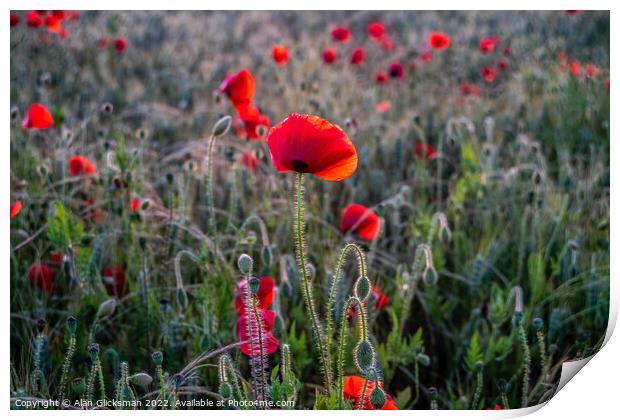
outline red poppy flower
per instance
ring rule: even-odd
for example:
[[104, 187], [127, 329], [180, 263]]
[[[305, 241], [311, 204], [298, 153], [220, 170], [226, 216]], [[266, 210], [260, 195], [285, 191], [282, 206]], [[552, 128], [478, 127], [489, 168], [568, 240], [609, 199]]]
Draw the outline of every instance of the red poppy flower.
[[125, 282], [124, 271], [121, 266], [111, 266], [105, 268], [102, 274], [102, 279], [105, 288], [109, 296], [115, 296], [120, 299], [124, 297], [127, 293], [127, 288]]
[[240, 159], [240, 163], [250, 172], [254, 172], [256, 170], [257, 164], [257, 159], [256, 157], [253, 153], [245, 151], [242, 155]]
[[506, 56], [511, 56], [511, 52], [512, 53], [510, 45], [505, 45], [503, 49], [503, 54]]
[[502, 407], [500, 405], [496, 405], [492, 408], [488, 408], [485, 410], [502, 410]]
[[602, 72], [600, 68], [593, 64], [586, 64], [584, 67], [584, 72], [586, 76], [586, 78], [591, 79], [598, 77]]
[[277, 125], [271, 128], [268, 135], [267, 143], [271, 153], [272, 161], [278, 172], [292, 172], [309, 173], [329, 181], [340, 181], [350, 176], [357, 169], [357, 154], [353, 144], [340, 127], [316, 116], [293, 113]]
[[52, 116], [45, 106], [39, 103], [36, 103], [29, 106], [24, 119], [22, 122], [22, 128], [27, 129], [40, 130], [44, 130], [48, 129], [54, 125], [54, 121]]
[[104, 49], [106, 49], [109, 45], [109, 40], [106, 38], [101, 38], [98, 40], [98, 44], [99, 48]]
[[322, 54], [323, 62], [326, 64], [331, 64], [335, 62], [337, 58], [337, 56], [335, 50], [331, 48], [327, 48], [323, 50]]
[[376, 108], [377, 113], [384, 113], [388, 111], [391, 107], [391, 103], [389, 100], [388, 100], [377, 103]]
[[396, 62], [392, 62], [389, 67], [389, 68], [388, 72], [390, 77], [394, 79], [403, 79], [404, 75], [404, 69], [402, 65], [400, 63]]
[[355, 49], [354, 49], [351, 55], [350, 60], [351, 64], [355, 65], [359, 65], [363, 64], [365, 55], [365, 53], [363, 48], [357, 48]]
[[349, 204], [342, 212], [340, 227], [340, 231], [343, 233], [347, 232], [352, 229], [361, 239], [370, 241], [376, 238], [379, 232], [380, 224], [378, 216], [371, 210], [359, 204]]
[[13, 203], [11, 203], [10, 208], [10, 217], [11, 219], [17, 216], [20, 212], [22, 208], [22, 202], [19, 200], [18, 200]]
[[40, 263], [35, 263], [29, 268], [27, 276], [31, 285], [38, 287], [47, 293], [51, 293], [53, 290], [53, 271], [46, 264]]
[[[237, 322], [237, 331], [240, 341], [247, 341], [251, 339], [252, 343], [247, 343], [240, 346], [241, 352], [246, 355], [259, 356], [262, 354], [267, 355], [271, 354], [277, 351], [279, 342], [273, 335], [271, 331], [275, 317], [275, 312], [264, 310], [259, 310], [260, 324], [256, 322], [256, 320], [253, 314], [249, 317], [245, 315], [240, 316]], [[262, 341], [263, 347], [262, 350], [259, 345], [259, 328], [261, 328]], [[250, 322], [251, 331], [248, 335], [248, 322]]]
[[130, 203], [130, 208], [131, 212], [135, 213], [138, 212], [140, 205], [140, 200], [137, 198], [131, 198]]
[[379, 287], [376, 286], [372, 288], [372, 292], [374, 300], [374, 306], [375, 310], [380, 311], [384, 309], [388, 306], [389, 302], [389, 300], [386, 295], [383, 294], [379, 288]]
[[288, 62], [288, 52], [285, 46], [281, 45], [274, 45], [272, 48], [272, 54], [274, 62], [278, 65], [282, 66], [287, 64]]
[[331, 34], [332, 38], [335, 42], [348, 42], [350, 37], [350, 33], [347, 27], [336, 27], [331, 30]]
[[476, 85], [472, 83], [462, 83], [460, 86], [460, 91], [463, 96], [478, 96], [478, 89]]
[[493, 68], [484, 66], [486, 67], [481, 68], [480, 72], [481, 76], [485, 82], [490, 83], [494, 81], [496, 76], [496, 72]]
[[255, 92], [254, 79], [251, 73], [247, 69], [243, 69], [239, 72], [229, 76], [224, 79], [219, 88], [220, 91], [226, 94], [230, 101], [236, 106], [246, 105], [249, 104]]
[[125, 50], [127, 46], [127, 43], [125, 39], [121, 37], [119, 37], [114, 40], [114, 46], [115, 50], [119, 53], [123, 53]]
[[[358, 376], [345, 376], [343, 386], [343, 395], [345, 399], [351, 401], [354, 407], [357, 407], [363, 390], [365, 379]], [[370, 401], [370, 395], [376, 384], [372, 381], [368, 381], [365, 394], [363, 398], [363, 408], [366, 410], [372, 410], [374, 409]], [[398, 410], [398, 408], [391, 398], [391, 396], [386, 393], [386, 401], [381, 410]], [[383, 387], [383, 383], [379, 381], [378, 385], [381, 389]]]
[[20, 19], [19, 15], [14, 14], [10, 14], [10, 27], [12, 28], [18, 25], [20, 21]]
[[378, 22], [373, 22], [368, 25], [368, 26], [367, 30], [370, 37], [372, 39], [376, 41], [381, 41], [384, 37], [386, 35], [386, 31], [384, 25]]
[[[268, 309], [273, 300], [275, 283], [273, 278], [269, 277], [261, 277], [259, 280], [259, 288], [257, 292], [257, 306], [261, 309]], [[245, 314], [247, 286], [247, 280], [242, 280], [237, 283], [235, 290], [235, 308], [239, 316]]]
[[74, 155], [69, 158], [68, 163], [68, 171], [70, 176], [74, 176], [84, 174], [93, 174], [97, 171], [95, 167], [86, 157], [79, 155]]
[[436, 153], [435, 149], [430, 145], [425, 143], [416, 143], [414, 151], [415, 155], [421, 158], [431, 159], [431, 158], [435, 157]]
[[498, 61], [496, 66], [498, 70], [503, 71], [508, 67], [508, 66], [507, 62], [503, 59], [498, 60]]
[[433, 49], [439, 50], [443, 50], [449, 47], [450, 43], [450, 38], [447, 34], [440, 32], [431, 32], [428, 37], [427, 42], [429, 47]]
[[55, 17], [60, 20], [63, 20], [65, 17], [65, 11], [61, 10], [54, 10], [50, 13]]
[[581, 67], [579, 62], [575, 60], [571, 61], [569, 66], [571, 74], [576, 77], [581, 73]]
[[497, 37], [485, 37], [480, 39], [479, 46], [481, 52], [485, 54], [491, 53], [499, 42], [499, 38]]
[[565, 10], [565, 13], [570, 14], [577, 14], [581, 13], [581, 10]]
[[39, 14], [35, 11], [29, 11], [26, 16], [26, 20], [27, 26], [31, 27], [32, 28], [37, 28], [43, 25], [43, 20]]
[[421, 60], [425, 63], [429, 63], [432, 59], [432, 52], [430, 51], [424, 51], [426, 52], [422, 52], [420, 55]]
[[61, 27], [61, 20], [53, 14], [50, 14], [45, 17], [45, 24], [49, 32], [53, 33], [57, 33], [60, 31]]
[[247, 104], [247, 105], [236, 106], [239, 118], [234, 127], [236, 132], [240, 137], [248, 139], [257, 139], [262, 137], [258, 132], [258, 127], [262, 126], [266, 128], [269, 128], [270, 121], [268, 117], [260, 113], [258, 109], [251, 105]]
[[50, 253], [50, 257], [51, 263], [58, 266], [58, 265], [62, 264], [62, 263], [64, 259], [64, 254], [60, 252], [56, 251], [54, 251]]
[[377, 72], [375, 76], [375, 80], [377, 84], [382, 84], [386, 83], [388, 79], [386, 74], [382, 72]]

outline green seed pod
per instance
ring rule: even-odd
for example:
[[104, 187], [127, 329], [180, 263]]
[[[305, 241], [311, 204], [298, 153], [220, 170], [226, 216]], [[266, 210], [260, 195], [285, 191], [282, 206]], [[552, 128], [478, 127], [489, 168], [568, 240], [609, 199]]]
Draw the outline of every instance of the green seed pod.
[[418, 362], [424, 366], [429, 366], [430, 364], [430, 358], [427, 354], [421, 353], [417, 355], [417, 358]]
[[451, 233], [450, 229], [446, 226], [441, 226], [439, 232], [439, 238], [442, 243], [446, 243], [450, 242], [451, 238]]
[[156, 366], [161, 366], [163, 362], [163, 353], [160, 351], [156, 351], [152, 353], [151, 357], [153, 361]]
[[364, 301], [369, 297], [371, 287], [369, 279], [365, 275], [358, 278], [355, 284], [354, 291], [356, 297], [362, 301]]
[[261, 258], [263, 265], [263, 266], [268, 268], [271, 266], [273, 257], [273, 253], [271, 247], [267, 245], [266, 245], [262, 247]]
[[225, 399], [230, 399], [232, 396], [232, 388], [228, 382], [224, 382], [220, 384], [219, 389], [219, 394]]
[[68, 332], [71, 334], [75, 334], [76, 333], [77, 325], [77, 320], [75, 317], [71, 316], [67, 319], [66, 323]]
[[425, 270], [423, 274], [423, 278], [425, 283], [431, 286], [433, 286], [437, 283], [438, 277], [438, 275], [434, 267], [430, 266], [425, 269]]
[[359, 341], [354, 350], [354, 356], [355, 363], [358, 369], [362, 372], [366, 372], [370, 368], [374, 366], [375, 362], [375, 356], [373, 348], [370, 342], [366, 340], [361, 340], [363, 341]]
[[231, 116], [227, 115], [219, 119], [215, 124], [212, 131], [213, 136], [218, 137], [224, 135], [229, 129], [230, 128], [232, 119]]
[[243, 275], [247, 275], [251, 273], [253, 266], [253, 261], [251, 257], [249, 255], [245, 254], [241, 254], [238, 259], [237, 264], [240, 271]]
[[153, 380], [151, 376], [146, 373], [141, 372], [133, 375], [129, 377], [129, 381], [133, 384], [143, 387], [148, 387], [146, 386], [150, 385]]
[[538, 317], [533, 319], [532, 324], [536, 331], [540, 331], [542, 329], [543, 325], [543, 320], [540, 318]]
[[523, 321], [523, 312], [518, 311], [520, 312], [515, 312], [514, 318], [516, 325], [521, 325], [521, 324]]
[[248, 289], [252, 296], [255, 296], [258, 292], [260, 286], [260, 282], [259, 278], [255, 276], [251, 276], [248, 282]]
[[99, 352], [99, 346], [97, 343], [93, 343], [89, 346], [88, 350], [91, 360], [92, 364], [93, 362], [94, 364], [97, 359]]
[[500, 393], [504, 393], [504, 394], [508, 392], [509, 385], [507, 381], [505, 379], [501, 378], [497, 380], [497, 386]]
[[378, 410], [380, 409], [385, 405], [386, 401], [386, 397], [385, 393], [382, 389], [377, 386], [371, 391], [369, 399], [371, 404], [373, 408]]

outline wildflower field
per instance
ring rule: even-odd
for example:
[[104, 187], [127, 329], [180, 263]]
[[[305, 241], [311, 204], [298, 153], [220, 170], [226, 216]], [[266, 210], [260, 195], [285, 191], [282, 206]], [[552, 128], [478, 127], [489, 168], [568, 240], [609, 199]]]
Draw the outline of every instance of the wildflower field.
[[11, 192], [10, 319], [11, 407], [17, 409], [514, 409], [550, 400], [556, 390], [563, 362], [593, 355], [603, 343], [609, 311], [609, 264], [610, 188], [609, 93], [610, 19], [605, 11], [489, 12], [240, 12], [176, 12], [12, 11], [10, 35], [10, 178]]

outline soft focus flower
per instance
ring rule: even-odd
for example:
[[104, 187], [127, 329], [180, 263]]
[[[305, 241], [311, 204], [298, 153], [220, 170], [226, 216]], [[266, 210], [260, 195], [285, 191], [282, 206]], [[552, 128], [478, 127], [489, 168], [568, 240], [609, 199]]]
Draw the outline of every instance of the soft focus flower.
[[496, 76], [496, 73], [494, 69], [490, 67], [484, 66], [486, 67], [481, 68], [480, 73], [481, 76], [485, 82], [490, 83], [494, 81]]
[[492, 408], [486, 408], [486, 410], [502, 410], [502, 407], [500, 405], [496, 405]]
[[43, 20], [39, 14], [35, 11], [29, 11], [26, 16], [26, 20], [27, 26], [31, 27], [32, 28], [37, 28], [43, 25]]
[[444, 33], [440, 32], [431, 32], [429, 35], [427, 41], [429, 49], [430, 48], [438, 50], [443, 50], [449, 47], [450, 43], [450, 37]]
[[20, 212], [22, 208], [22, 202], [19, 200], [18, 200], [10, 204], [10, 217], [11, 219], [18, 215]]
[[508, 65], [506, 61], [503, 59], [499, 59], [496, 65], [497, 69], [501, 71], [502, 71], [506, 69]]
[[141, 199], [133, 197], [135, 198], [131, 198], [130, 203], [130, 209], [132, 213], [137, 213], [139, 209], [140, 205], [140, 200]]
[[253, 106], [248, 104], [248, 105], [237, 106], [236, 109], [239, 117], [237, 122], [235, 125], [235, 130], [240, 137], [251, 140], [258, 139], [262, 137], [259, 131], [259, 127], [265, 127], [265, 133], [269, 126], [270, 122], [269, 118], [261, 113], [260, 110]]
[[485, 54], [491, 53], [499, 42], [499, 38], [497, 37], [485, 37], [480, 39], [479, 46], [481, 52]]
[[68, 171], [70, 176], [73, 176], [85, 174], [93, 174], [97, 171], [95, 167], [86, 157], [79, 155], [72, 155], [68, 160]]
[[105, 288], [109, 296], [115, 296], [120, 299], [124, 297], [127, 293], [125, 281], [124, 271], [122, 267], [117, 265], [118, 266], [110, 266], [105, 268], [102, 273], [102, 280]]
[[388, 100], [377, 103], [376, 108], [377, 113], [384, 113], [388, 111], [391, 107], [391, 103], [389, 100]]
[[115, 50], [119, 53], [123, 53], [127, 46], [127, 43], [124, 38], [121, 37], [117, 37], [114, 41], [114, 46]]
[[36, 263], [31, 265], [28, 271], [27, 276], [31, 285], [35, 286], [41, 289], [47, 293], [51, 293], [53, 290], [53, 273], [52, 269], [45, 264], [41, 263]]
[[417, 143], [415, 146], [414, 151], [415, 155], [421, 158], [430, 159], [434, 157], [435, 157], [436, 153], [435, 149], [430, 145], [426, 143]]
[[58, 266], [58, 265], [62, 264], [64, 259], [64, 255], [62, 252], [54, 251], [50, 253], [50, 259], [51, 263]]
[[287, 64], [288, 62], [288, 52], [285, 46], [281, 45], [274, 45], [272, 48], [272, 55], [275, 63], [282, 66]]
[[376, 311], [380, 311], [384, 309], [388, 306], [389, 302], [389, 299], [383, 294], [379, 288], [379, 287], [376, 286], [372, 288], [372, 294], [374, 302], [374, 307]]
[[327, 48], [323, 50], [322, 54], [323, 62], [326, 64], [331, 64], [335, 62], [337, 58], [337, 56], [335, 50], [331, 48]]
[[106, 49], [109, 45], [109, 41], [108, 39], [104, 37], [105, 38], [101, 38], [98, 40], [98, 44], [99, 48], [104, 49]]
[[569, 68], [571, 74], [576, 77], [580, 75], [581, 71], [581, 67], [579, 62], [575, 60], [574, 60], [570, 62], [570, 64]]
[[425, 51], [420, 54], [420, 59], [425, 63], [429, 63], [432, 59], [432, 52], [430, 51]]
[[59, 18], [55, 15], [54, 14], [50, 14], [45, 17], [45, 24], [49, 32], [54, 33], [58, 33], [61, 29], [61, 18]]
[[254, 79], [251, 73], [247, 69], [243, 69], [235, 74], [226, 77], [219, 87], [219, 90], [227, 95], [228, 99], [232, 102], [234, 106], [246, 105], [249, 104], [254, 95]]
[[389, 67], [388, 73], [390, 77], [390, 78], [397, 79], [402, 79], [404, 76], [404, 69], [402, 65], [400, 63], [396, 62], [392, 62]]
[[[268, 309], [272, 302], [274, 297], [274, 291], [275, 283], [273, 278], [269, 277], [261, 277], [259, 280], [259, 287], [256, 295], [257, 301], [257, 307], [264, 310]], [[246, 304], [247, 282], [246, 280], [242, 280], [237, 283], [235, 290], [235, 308], [239, 316], [246, 314]]]
[[[275, 312], [264, 310], [259, 310], [260, 326], [253, 314], [240, 316], [237, 322], [237, 333], [241, 342], [251, 340], [251, 343], [241, 344], [240, 349], [243, 354], [250, 356], [268, 355], [276, 352], [278, 348], [279, 342], [273, 335], [271, 331], [275, 317]], [[261, 329], [262, 343], [262, 350], [259, 345], [259, 327]], [[250, 324], [251, 333], [248, 335], [248, 321]]]
[[345, 27], [336, 27], [331, 30], [331, 34], [332, 38], [335, 42], [348, 42], [350, 37], [350, 31]]
[[370, 37], [372, 39], [376, 41], [379, 41], [383, 39], [386, 33], [386, 31], [384, 25], [378, 22], [373, 22], [368, 25], [367, 30]]
[[[359, 401], [363, 390], [365, 379], [358, 376], [345, 376], [344, 380], [343, 389], [344, 398], [352, 402], [355, 409], [359, 405]], [[370, 395], [376, 384], [372, 381], [368, 381], [365, 394], [363, 398], [363, 408], [366, 410], [372, 410], [374, 409], [370, 401]], [[381, 409], [384, 410], [398, 410], [398, 408], [391, 398], [391, 396], [386, 393], [386, 401], [384, 405]], [[379, 380], [378, 386], [383, 389], [383, 383]]]
[[54, 125], [54, 121], [52, 116], [45, 106], [39, 103], [36, 103], [29, 106], [24, 119], [22, 122], [22, 128], [27, 129], [40, 130], [44, 130], [48, 129]]
[[593, 64], [586, 64], [584, 67], [584, 71], [586, 78], [591, 79], [598, 77], [602, 72], [600, 68]]
[[339, 228], [342, 233], [345, 233], [351, 230], [359, 236], [362, 240], [371, 241], [377, 237], [380, 229], [380, 222], [376, 213], [369, 209], [359, 204], [349, 204], [342, 212], [340, 227]]
[[363, 64], [365, 55], [364, 49], [362, 48], [355, 48], [351, 54], [350, 60], [351, 64], [355, 65], [359, 65]]
[[240, 162], [249, 172], [253, 172], [256, 170], [257, 164], [257, 159], [255, 155], [251, 152], [247, 151], [241, 155]]
[[377, 72], [375, 76], [375, 80], [377, 84], [382, 84], [386, 83], [388, 79], [386, 74], [383, 72]]
[[309, 173], [329, 181], [339, 181], [350, 176], [357, 168], [357, 154], [353, 144], [340, 127], [313, 115], [305, 115], [293, 113], [277, 125], [271, 128], [268, 135], [267, 143], [271, 153], [272, 161], [278, 172], [292, 172]]
[[12, 28], [18, 25], [20, 21], [20, 19], [19, 15], [15, 14], [10, 14], [10, 27]]
[[467, 83], [462, 83], [460, 86], [460, 91], [463, 96], [478, 96], [478, 89], [476, 85], [475, 84], [466, 82]]

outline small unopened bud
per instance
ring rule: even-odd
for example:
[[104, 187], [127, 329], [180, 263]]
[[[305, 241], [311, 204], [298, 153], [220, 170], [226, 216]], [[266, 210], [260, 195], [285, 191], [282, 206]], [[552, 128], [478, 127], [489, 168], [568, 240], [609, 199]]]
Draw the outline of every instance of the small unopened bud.
[[365, 276], [360, 276], [357, 280], [355, 284], [354, 291], [356, 297], [361, 301], [365, 301], [368, 297], [370, 293], [371, 288], [369, 279]]
[[438, 279], [438, 276], [436, 271], [434, 267], [430, 266], [425, 269], [425, 270], [423, 274], [423, 279], [425, 283], [432, 286], [436, 284]]
[[253, 260], [249, 255], [245, 254], [241, 254], [238, 259], [237, 264], [240, 271], [243, 275], [246, 275], [250, 274], [253, 268]]
[[174, 181], [174, 175], [171, 173], [166, 173], [166, 180], [169, 185], [172, 185]]
[[480, 371], [481, 370], [483, 369], [484, 365], [484, 363], [480, 360], [475, 363], [475, 365], [476, 369]]
[[371, 404], [373, 408], [378, 410], [382, 408], [385, 405], [386, 401], [386, 396], [384, 391], [377, 384], [373, 390], [371, 392], [369, 399]]
[[424, 366], [429, 366], [430, 364], [430, 358], [427, 354], [421, 353], [417, 355], [417, 358], [418, 362]]
[[140, 201], [140, 209], [141, 211], [145, 211], [150, 207], [151, 203], [150, 199], [146, 198]]
[[153, 363], [157, 366], [161, 366], [163, 362], [163, 353], [160, 351], [156, 351], [152, 353], [151, 357], [153, 361]]
[[232, 396], [232, 389], [229, 383], [228, 382], [224, 382], [220, 384], [219, 389], [219, 394], [225, 399], [230, 399]]
[[254, 296], [257, 294], [260, 286], [260, 282], [259, 278], [255, 276], [251, 276], [249, 279], [248, 284], [248, 290], [251, 295]]
[[89, 346], [88, 351], [92, 362], [94, 363], [97, 359], [99, 352], [99, 346], [97, 343], [93, 343]]
[[133, 384], [143, 387], [148, 387], [146, 386], [150, 385], [153, 380], [151, 376], [146, 373], [142, 372], [133, 375], [129, 377], [129, 381]]
[[20, 113], [19, 110], [20, 109], [16, 106], [12, 106], [10, 112], [10, 116], [11, 120], [15, 120], [18, 119]]
[[267, 127], [264, 125], [259, 125], [256, 130], [257, 134], [259, 137], [263, 137], [266, 135], [267, 131]]
[[71, 335], [76, 333], [77, 325], [77, 320], [75, 317], [71, 316], [66, 320], [67, 329]]
[[434, 387], [429, 387], [428, 392], [429, 392], [429, 396], [431, 399], [432, 400], [436, 400], [438, 395], [437, 389]]
[[39, 334], [42, 334], [46, 327], [47, 323], [44, 319], [41, 318], [36, 321], [36, 327]]
[[507, 393], [508, 389], [509, 386], [507, 381], [505, 379], [501, 378], [497, 380], [497, 386], [500, 393]]
[[177, 287], [176, 292], [176, 297], [177, 303], [181, 308], [185, 309], [187, 306], [188, 301], [187, 294], [184, 288], [182, 287]]
[[361, 372], [365, 372], [375, 364], [375, 356], [374, 351], [370, 342], [366, 340], [361, 340], [356, 346], [354, 352], [355, 358], [355, 362], [357, 367]]
[[103, 302], [100, 306], [97, 313], [97, 318], [106, 318], [110, 316], [114, 313], [116, 306], [116, 299], [115, 301], [114, 297]]
[[215, 124], [212, 131], [213, 136], [217, 137], [220, 136], [224, 135], [229, 129], [231, 125], [232, 118], [228, 115], [226, 115], [218, 120]]
[[307, 274], [310, 281], [314, 280], [314, 279], [316, 272], [314, 265], [311, 263], [307, 263], [305, 267], [306, 269]]
[[538, 317], [533, 319], [532, 324], [536, 331], [540, 331], [542, 329], [543, 325], [543, 320], [540, 318]]
[[270, 267], [273, 259], [273, 253], [271, 247], [267, 245], [264, 245], [262, 249], [261, 255], [261, 259], [264, 266], [265, 267]]

